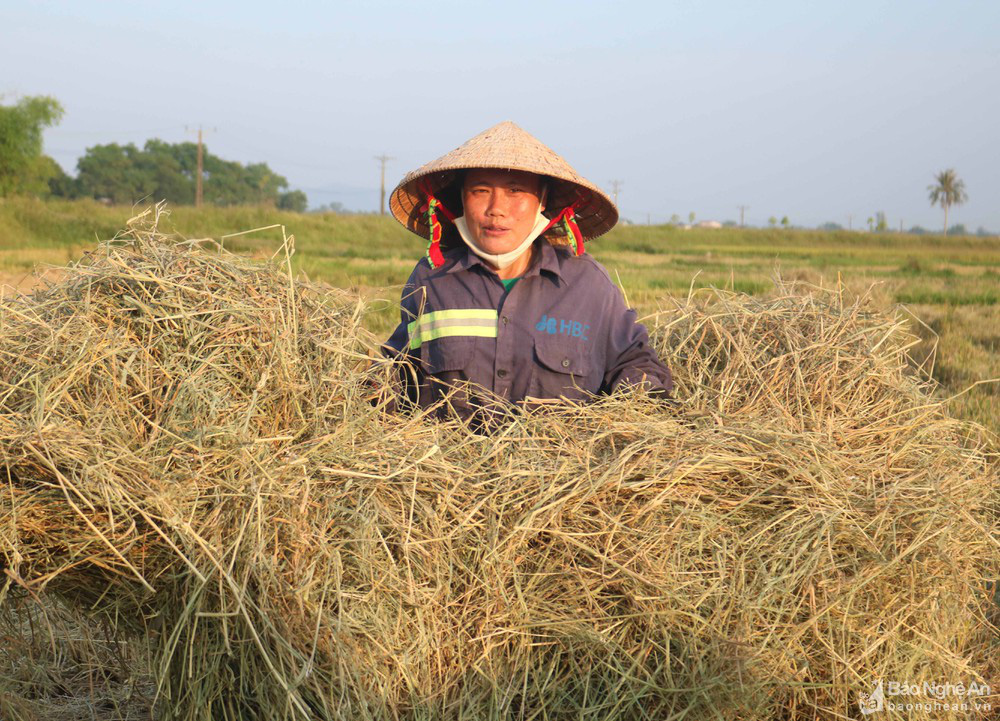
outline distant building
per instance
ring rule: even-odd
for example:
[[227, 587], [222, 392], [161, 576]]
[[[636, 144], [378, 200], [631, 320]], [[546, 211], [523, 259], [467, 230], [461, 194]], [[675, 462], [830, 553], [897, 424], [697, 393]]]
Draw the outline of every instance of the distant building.
[[722, 223], [712, 220], [705, 220], [697, 223], [695, 227], [699, 228], [718, 229], [723, 228]]

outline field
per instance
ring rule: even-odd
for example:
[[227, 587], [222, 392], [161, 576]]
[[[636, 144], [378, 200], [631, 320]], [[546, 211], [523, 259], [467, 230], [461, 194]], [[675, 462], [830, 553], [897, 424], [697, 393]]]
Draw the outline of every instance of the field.
[[[954, 412], [997, 426], [995, 383], [971, 384], [996, 374], [996, 249], [989, 241], [812, 233], [624, 227], [592, 247], [648, 319], [656, 348], [675, 371], [680, 409], [627, 393], [577, 407], [547, 406], [512, 415], [491, 435], [414, 414], [384, 413], [395, 368], [367, 361], [395, 321], [395, 298], [422, 245], [384, 217], [283, 215], [259, 208], [179, 212], [162, 221], [193, 242], [210, 235], [241, 254], [225, 258], [171, 242], [142, 224], [87, 258], [91, 237], [110, 237], [133, 211], [91, 204], [0, 203], [2, 277], [34, 297], [6, 297], [2, 322], [0, 448], [6, 464], [0, 516], [0, 717], [14, 721], [172, 719], [422, 719], [845, 718], [877, 679], [966, 679], [997, 685], [997, 446], [932, 402], [920, 368], [937, 373]], [[277, 228], [226, 236], [278, 221], [298, 237], [293, 269], [321, 283], [290, 284]], [[829, 287], [821, 293], [789, 293], [788, 282]], [[268, 268], [240, 255], [280, 261]]]
[[[897, 310], [911, 319], [913, 331], [922, 339], [913, 349], [914, 364], [922, 364], [938, 380], [954, 414], [1000, 430], [1000, 382], [986, 382], [1000, 377], [1000, 239], [795, 230], [734, 229], [685, 231], [666, 226], [622, 226], [587, 247], [609, 270], [640, 314], [652, 312], [670, 296], [681, 297], [709, 285], [762, 296], [774, 291], [774, 277], [826, 287], [842, 287], [848, 294], [867, 294], [874, 308]], [[423, 241], [405, 231], [389, 217], [297, 214], [256, 207], [193, 209], [173, 208], [169, 224], [184, 238], [220, 238], [227, 234], [279, 223], [296, 239], [295, 269], [313, 280], [356, 290], [373, 303], [367, 326], [384, 335], [393, 326], [399, 289], [423, 249]], [[94, 246], [98, 238], [111, 237], [134, 212], [131, 207], [106, 207], [90, 202], [50, 202], [12, 199], [0, 200], [0, 284], [29, 289], [46, 267], [66, 265]], [[266, 259], [278, 248], [279, 229], [224, 240], [225, 247]]]

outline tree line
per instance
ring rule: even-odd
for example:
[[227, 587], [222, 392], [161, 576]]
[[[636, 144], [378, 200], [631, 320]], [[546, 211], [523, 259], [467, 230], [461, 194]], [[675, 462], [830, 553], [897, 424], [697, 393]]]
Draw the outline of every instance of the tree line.
[[[64, 114], [63, 107], [52, 97], [36, 96], [23, 98], [13, 105], [0, 105], [0, 196], [19, 194], [65, 198], [91, 198], [117, 204], [131, 204], [146, 198], [157, 200], [165, 199], [175, 205], [194, 204], [197, 178], [197, 144], [192, 142], [169, 143], [151, 138], [141, 148], [133, 144], [112, 143], [90, 147], [78, 161], [76, 177], [70, 176], [50, 157], [43, 153], [42, 136], [44, 129], [58, 123]], [[203, 149], [203, 198], [205, 203], [221, 205], [263, 204], [304, 213], [308, 203], [306, 194], [300, 190], [288, 190], [288, 179], [272, 171], [266, 163], [243, 164], [218, 157]]]
[[[140, 148], [131, 143], [124, 145], [113, 143], [90, 147], [77, 163], [77, 176], [71, 177], [50, 157], [43, 153], [42, 132], [61, 120], [65, 112], [56, 99], [46, 96], [24, 97], [13, 105], [0, 105], [0, 197], [18, 194], [65, 198], [92, 198], [116, 204], [131, 204], [145, 199], [166, 200], [175, 205], [195, 204], [197, 178], [197, 144], [191, 142], [169, 143], [151, 138]], [[303, 213], [309, 204], [306, 194], [300, 190], [288, 190], [288, 179], [272, 171], [265, 162], [244, 164], [215, 156], [203, 149], [203, 201], [215, 205], [268, 205]], [[934, 175], [936, 183], [928, 187], [930, 203], [944, 209], [944, 233], [966, 232], [964, 226], [948, 226], [949, 209], [968, 200], [964, 184], [952, 168]], [[888, 230], [883, 213], [868, 219], [869, 230]], [[786, 215], [780, 222], [783, 227], [791, 225]], [[768, 223], [775, 228], [779, 221], [771, 216]], [[675, 213], [670, 221], [677, 225], [681, 219]], [[692, 212], [688, 220], [693, 224], [696, 215]], [[831, 222], [827, 229], [840, 228]]]

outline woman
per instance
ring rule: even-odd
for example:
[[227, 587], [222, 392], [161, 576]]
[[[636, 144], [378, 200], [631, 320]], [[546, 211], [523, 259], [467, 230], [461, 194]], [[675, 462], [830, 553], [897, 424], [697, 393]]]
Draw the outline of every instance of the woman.
[[561, 157], [510, 121], [488, 129], [446, 155], [408, 174], [392, 193], [389, 205], [395, 218], [413, 232], [429, 240], [427, 254], [417, 264], [403, 291], [401, 322], [385, 345], [386, 355], [410, 362], [408, 397], [425, 408], [453, 389], [449, 404], [462, 416], [470, 416], [478, 409], [535, 399], [584, 400], [623, 386], [640, 385], [657, 394], [669, 394], [672, 377], [649, 344], [648, 334], [603, 267], [584, 252], [584, 242], [604, 234], [616, 224], [619, 212], [605, 193], [575, 172]]

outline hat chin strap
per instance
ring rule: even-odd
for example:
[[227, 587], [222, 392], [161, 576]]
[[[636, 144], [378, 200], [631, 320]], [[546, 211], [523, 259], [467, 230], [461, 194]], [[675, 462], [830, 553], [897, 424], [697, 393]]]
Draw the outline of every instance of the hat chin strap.
[[464, 216], [454, 218], [454, 224], [463, 240], [473, 253], [485, 260], [498, 269], [503, 270], [518, 260], [530, 246], [549, 226], [549, 219], [543, 216], [540, 205], [534, 226], [523, 241], [514, 249], [508, 252], [500, 254], [494, 254], [486, 252], [477, 245]]

